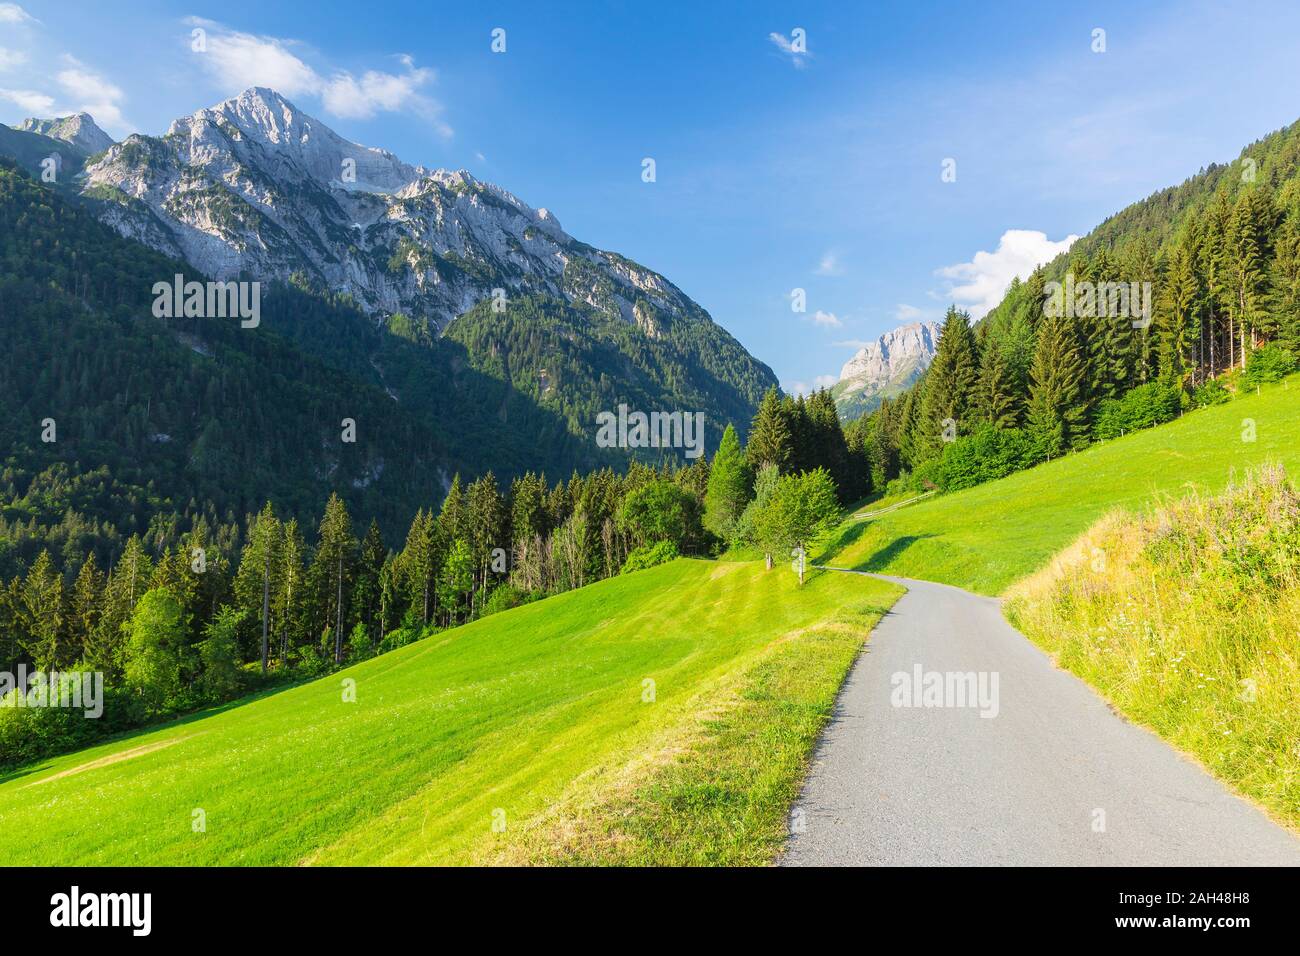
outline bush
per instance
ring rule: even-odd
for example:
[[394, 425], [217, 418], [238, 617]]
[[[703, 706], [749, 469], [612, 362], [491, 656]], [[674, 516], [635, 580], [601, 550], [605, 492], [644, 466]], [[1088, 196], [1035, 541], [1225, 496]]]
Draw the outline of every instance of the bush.
[[240, 627], [248, 616], [248, 611], [224, 607], [207, 627], [205, 639], [198, 646], [203, 667], [202, 684], [209, 700], [220, 702], [234, 697], [240, 689], [238, 655], [238, 635]]
[[1202, 408], [1225, 403], [1231, 400], [1231, 394], [1220, 379], [1215, 378], [1205, 382], [1194, 390], [1192, 397], [1192, 401], [1195, 407]]
[[297, 660], [296, 665], [298, 670], [306, 677], [315, 677], [325, 673], [330, 668], [330, 663], [317, 647], [307, 644], [297, 650], [296, 655]]
[[657, 479], [627, 494], [620, 515], [621, 525], [630, 532], [635, 540], [645, 543], [667, 540], [680, 547], [703, 536], [699, 503], [692, 494], [670, 480]]
[[355, 661], [363, 661], [375, 655], [375, 643], [362, 622], [358, 621], [349, 637], [348, 643], [350, 651], [350, 660]]
[[[413, 643], [424, 635], [424, 629], [416, 623], [409, 626], [404, 625], [387, 634], [380, 643], [378, 649], [381, 654]], [[433, 633], [435, 629], [430, 628], [429, 633]]]
[[998, 428], [990, 424], [983, 424], [975, 431], [946, 446], [938, 465], [934, 483], [944, 491], [956, 491], [1007, 476], [1016, 471], [1029, 467], [1037, 462], [1034, 444], [1030, 436], [1022, 430]]
[[1098, 440], [1111, 439], [1130, 432], [1147, 428], [1173, 420], [1181, 409], [1181, 395], [1179, 389], [1160, 382], [1150, 382], [1132, 389], [1119, 399], [1104, 400], [1099, 406], [1093, 429], [1093, 437]]
[[516, 607], [526, 602], [527, 598], [523, 593], [508, 583], [503, 583], [494, 588], [483, 605], [479, 616], [483, 617]]
[[1247, 359], [1246, 366], [1241, 378], [1242, 389], [1254, 389], [1263, 384], [1274, 383], [1291, 374], [1297, 370], [1297, 360], [1291, 352], [1274, 343], [1269, 343], [1251, 352]]
[[623, 566], [620, 573], [628, 573], [649, 568], [661, 564], [666, 563], [679, 557], [679, 551], [673, 542], [664, 540], [638, 548], [630, 553]]

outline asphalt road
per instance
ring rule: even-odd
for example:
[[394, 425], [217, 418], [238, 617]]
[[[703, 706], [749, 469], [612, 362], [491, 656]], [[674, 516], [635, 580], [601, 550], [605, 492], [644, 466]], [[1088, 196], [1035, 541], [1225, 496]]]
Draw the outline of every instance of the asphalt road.
[[890, 578], [910, 589], [881, 622], [851, 672], [817, 750], [809, 778], [794, 810], [783, 865], [1300, 865], [1300, 841], [1148, 731], [1126, 722], [1081, 681], [1060, 669], [1003, 618], [998, 601], [935, 583]]

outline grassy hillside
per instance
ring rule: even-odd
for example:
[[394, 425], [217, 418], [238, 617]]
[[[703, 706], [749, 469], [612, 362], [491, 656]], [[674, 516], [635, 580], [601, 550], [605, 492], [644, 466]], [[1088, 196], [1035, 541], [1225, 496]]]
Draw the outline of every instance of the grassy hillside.
[[847, 523], [826, 553], [835, 565], [945, 582], [986, 594], [999, 594], [1012, 582], [1042, 567], [1047, 560], [1112, 508], [1142, 506], [1154, 496], [1180, 493], [1188, 486], [1212, 490], [1222, 489], [1233, 473], [1270, 460], [1300, 470], [1300, 377], [1293, 377], [1252, 396], [1188, 414], [1173, 423], [1088, 448], [1082, 452], [962, 492], [939, 496], [876, 517]]
[[[843, 676], [873, 623], [902, 590], [852, 576], [821, 574], [799, 591], [788, 568], [681, 560], [477, 621], [300, 687], [39, 765], [0, 781], [0, 864], [398, 864], [603, 857], [648, 862], [761, 862], [775, 854], [813, 742]], [[206, 832], [193, 832], [196, 810], [205, 813]], [[355, 681], [355, 702], [344, 701], [347, 681]], [[567, 838], [577, 831], [594, 835], [577, 845]]]
[[1240, 478], [1220, 496], [1193, 495], [1140, 516], [1121, 512], [1108, 515], [1041, 571], [1013, 587], [1008, 595], [1007, 616], [1061, 665], [1090, 683], [1130, 719], [1145, 725], [1200, 760], [1209, 770], [1293, 825], [1300, 824], [1300, 664], [1295, 639], [1300, 630], [1300, 494], [1277, 467], [1267, 467]]

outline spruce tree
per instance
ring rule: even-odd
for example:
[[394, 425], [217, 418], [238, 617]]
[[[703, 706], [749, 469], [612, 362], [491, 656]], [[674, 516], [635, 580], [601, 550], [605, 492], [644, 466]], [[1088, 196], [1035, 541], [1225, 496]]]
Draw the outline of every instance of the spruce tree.
[[765, 465], [774, 465], [783, 472], [791, 466], [793, 455], [793, 437], [777, 390], [774, 385], [764, 395], [752, 424], [746, 448], [748, 461], [756, 473]]
[[747, 460], [734, 427], [728, 423], [712, 462], [705, 497], [704, 525], [725, 542], [730, 541], [737, 521], [749, 499], [753, 483], [753, 472]]
[[947, 434], [955, 427], [959, 435], [973, 422], [973, 405], [979, 374], [979, 362], [975, 337], [969, 323], [969, 315], [953, 306], [948, 311], [941, 331], [934, 358], [925, 375], [919, 427], [916, 437], [916, 451], [921, 461], [937, 456], [941, 451]]
[[1020, 411], [1013, 371], [1000, 342], [990, 340], [982, 351], [980, 374], [975, 393], [976, 419], [999, 428], [1013, 428], [1019, 425]]
[[1088, 405], [1085, 394], [1086, 365], [1081, 352], [1077, 327], [1072, 317], [1061, 315], [1046, 317], [1040, 326], [1034, 362], [1031, 371], [1031, 391], [1028, 409], [1028, 427], [1043, 457], [1054, 457], [1069, 448], [1081, 447], [1087, 440]]

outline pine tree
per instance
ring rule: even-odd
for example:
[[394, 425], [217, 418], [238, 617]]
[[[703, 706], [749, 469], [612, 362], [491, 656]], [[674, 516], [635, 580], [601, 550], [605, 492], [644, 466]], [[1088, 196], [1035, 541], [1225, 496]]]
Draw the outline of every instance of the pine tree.
[[466, 497], [466, 517], [469, 543], [475, 567], [476, 587], [471, 597], [471, 611], [474, 603], [474, 594], [486, 594], [493, 549], [504, 548], [508, 541], [506, 522], [507, 516], [506, 503], [500, 492], [494, 475], [490, 470], [470, 485]]
[[276, 587], [274, 599], [277, 611], [275, 616], [278, 633], [279, 654], [282, 667], [289, 663], [290, 655], [299, 645], [302, 638], [302, 604], [306, 593], [305, 570], [306, 547], [297, 519], [291, 519], [283, 524], [279, 566], [273, 580]]
[[746, 454], [751, 467], [757, 472], [765, 465], [773, 464], [783, 471], [790, 467], [794, 456], [793, 437], [777, 391], [773, 385], [764, 395], [752, 424], [746, 448]]
[[947, 434], [955, 427], [958, 434], [963, 433], [973, 420], [973, 401], [979, 376], [979, 362], [975, 337], [969, 323], [969, 315], [951, 306], [948, 311], [941, 331], [934, 358], [925, 376], [919, 428], [916, 437], [917, 453], [922, 461], [937, 456], [941, 450]]
[[995, 341], [988, 341], [981, 354], [980, 376], [975, 389], [975, 416], [979, 421], [988, 423], [1000, 428], [1013, 428], [1019, 425], [1020, 410], [1012, 368], [1000, 343]]
[[1267, 237], [1273, 225], [1271, 200], [1267, 198], [1259, 187], [1242, 190], [1234, 206], [1225, 238], [1224, 253], [1230, 296], [1228, 311], [1238, 336], [1237, 350], [1241, 367], [1245, 368], [1247, 352], [1253, 344], [1254, 332], [1261, 323], [1267, 291], [1266, 280]]
[[354, 612], [363, 626], [366, 634], [377, 644], [383, 637], [380, 623], [380, 607], [382, 596], [380, 576], [387, 554], [377, 522], [372, 519], [359, 551], [353, 595]]
[[95, 633], [101, 618], [106, 580], [105, 576], [98, 568], [95, 554], [92, 550], [87, 556], [79, 571], [73, 587], [68, 630], [72, 653], [76, 659], [85, 660], [95, 643]]
[[45, 670], [58, 666], [67, 661], [68, 653], [65, 630], [65, 599], [62, 579], [55, 568], [48, 549], [42, 551], [27, 573], [21, 592], [21, 614], [24, 627], [19, 639], [20, 644], [38, 669]]
[[753, 481], [753, 473], [733, 426], [728, 423], [713, 459], [705, 499], [704, 525], [725, 542], [730, 540], [737, 521], [750, 497]]
[[1039, 328], [1038, 342], [1031, 373], [1031, 393], [1028, 408], [1028, 427], [1044, 457], [1053, 457], [1068, 448], [1076, 448], [1087, 442], [1088, 407], [1085, 395], [1086, 366], [1080, 349], [1078, 332], [1074, 319], [1064, 315], [1046, 317]]
[[256, 628], [259, 638], [261, 672], [266, 673], [269, 663], [271, 620], [271, 595], [276, 586], [275, 575], [281, 564], [281, 552], [283, 544], [283, 528], [274, 511], [272, 504], [268, 501], [250, 524], [247, 540], [234, 581], [234, 590], [238, 607], [247, 612], [241, 620], [241, 638], [245, 638], [250, 627]]
[[1159, 340], [1159, 368], [1161, 380], [1173, 385], [1182, 385], [1186, 376], [1187, 363], [1192, 341], [1199, 338], [1200, 281], [1196, 271], [1195, 237], [1191, 235], [1184, 238], [1174, 250], [1165, 292], [1161, 299], [1161, 308], [1157, 325]]
[[351, 520], [345, 504], [337, 494], [332, 494], [328, 502], [320, 525], [318, 542], [309, 574], [316, 597], [315, 603], [318, 611], [317, 624], [322, 634], [327, 627], [332, 632], [334, 662], [339, 665], [343, 659], [343, 635], [351, 623], [347, 609], [352, 578], [356, 541], [351, 528]]
[[408, 532], [405, 546], [399, 558], [400, 569], [410, 607], [419, 614], [419, 621], [423, 627], [428, 624], [434, 611], [435, 585], [440, 565], [437, 528], [432, 513], [421, 509], [417, 513]]

